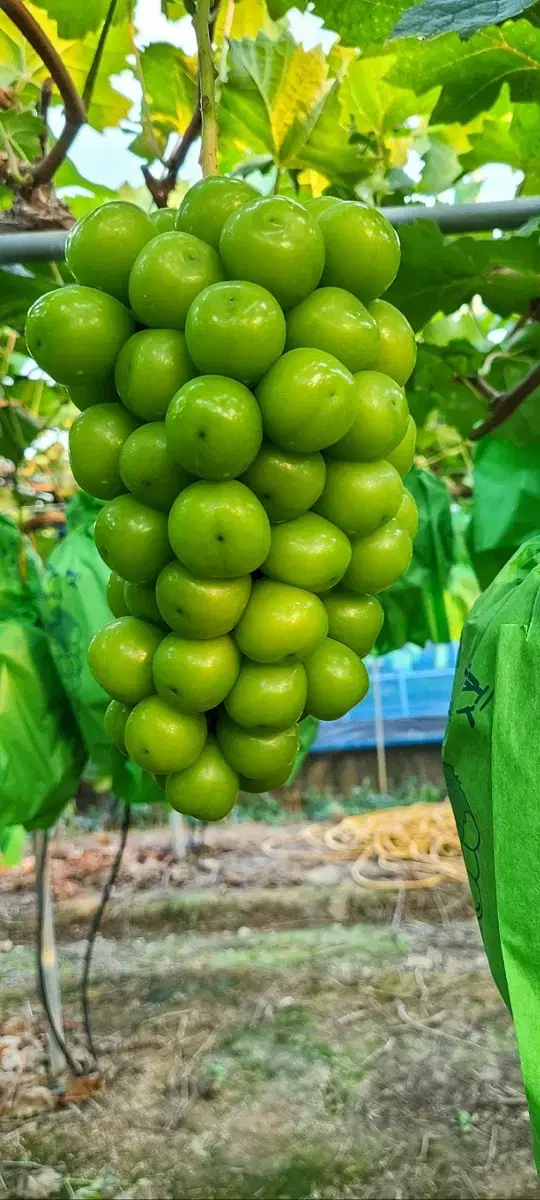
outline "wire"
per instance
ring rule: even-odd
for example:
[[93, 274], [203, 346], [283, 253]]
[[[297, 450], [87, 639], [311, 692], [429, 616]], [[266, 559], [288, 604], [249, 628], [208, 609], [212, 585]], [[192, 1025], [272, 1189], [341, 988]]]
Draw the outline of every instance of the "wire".
[[129, 831], [131, 816], [131, 807], [127, 802], [125, 805], [119, 846], [108, 878], [102, 892], [100, 903], [91, 921], [87, 939], [81, 984], [81, 1001], [83, 1017], [83, 1021], [88, 1047], [95, 1063], [98, 1063], [98, 1056], [93, 1039], [90, 1006], [88, 992], [89, 980], [93, 951], [96, 939], [99, 932], [104, 912], [117, 878], [123, 857]]
[[45, 1011], [52, 1036], [60, 1049], [73, 1073], [78, 1076], [86, 1074], [84, 1070], [75, 1060], [58, 1028], [50, 1007], [43, 966], [43, 951], [45, 906], [44, 897], [49, 836], [46, 831], [43, 835], [41, 853], [36, 854], [36, 890], [37, 912], [37, 974], [40, 997]]

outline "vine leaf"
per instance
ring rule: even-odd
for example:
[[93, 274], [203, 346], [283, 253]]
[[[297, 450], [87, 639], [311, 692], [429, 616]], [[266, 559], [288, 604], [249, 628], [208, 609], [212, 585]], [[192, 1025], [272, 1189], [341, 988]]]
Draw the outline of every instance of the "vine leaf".
[[421, 42], [411, 39], [401, 44], [396, 62], [389, 74], [389, 80], [399, 86], [412, 87], [420, 95], [436, 85], [442, 89], [432, 117], [433, 122], [466, 123], [493, 105], [499, 96], [503, 83], [508, 83], [511, 100], [521, 102], [540, 102], [540, 30], [524, 19], [497, 27], [492, 26], [476, 34], [467, 42], [462, 42], [457, 34], [450, 34], [432, 41]]
[[[222, 90], [219, 111], [221, 166], [224, 171], [236, 170], [248, 161], [271, 157], [276, 164], [285, 169], [313, 169], [328, 180], [348, 185], [368, 175], [377, 155], [366, 155], [366, 144], [356, 145], [351, 141], [352, 129], [345, 124], [339, 97], [340, 80], [333, 75], [320, 46], [307, 51], [286, 32], [275, 40], [260, 32], [255, 40], [232, 40], [229, 47], [227, 83]], [[348, 60], [334, 56], [332, 69], [338, 69]]]
[[464, 36], [469, 35], [489, 25], [495, 25], [515, 17], [535, 4], [537, 0], [424, 0], [407, 9], [393, 28], [391, 37], [395, 38], [412, 36], [431, 37], [450, 32], [456, 32]]
[[445, 239], [436, 225], [428, 220], [419, 220], [412, 225], [401, 229], [402, 262], [397, 278], [387, 293], [388, 299], [401, 308], [417, 330], [439, 312], [450, 314], [478, 293], [488, 308], [504, 316], [526, 311], [531, 301], [540, 295], [540, 247], [537, 234], [496, 239], [476, 239], [469, 236], [453, 239]]

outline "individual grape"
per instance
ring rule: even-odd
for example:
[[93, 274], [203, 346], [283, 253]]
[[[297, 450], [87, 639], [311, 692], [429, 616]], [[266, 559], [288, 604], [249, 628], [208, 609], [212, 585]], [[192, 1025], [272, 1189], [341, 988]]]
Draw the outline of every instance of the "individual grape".
[[414, 462], [416, 443], [416, 426], [412, 416], [409, 416], [406, 432], [404, 436], [395, 449], [389, 452], [386, 457], [399, 473], [402, 479], [405, 477], [412, 466]]
[[124, 593], [125, 585], [125, 581], [115, 572], [111, 570], [106, 587], [106, 596], [109, 607], [114, 617], [118, 618], [129, 614], [130, 611], [127, 606]]
[[180, 771], [194, 763], [204, 748], [207, 730], [205, 718], [201, 714], [177, 712], [156, 695], [151, 695], [142, 700], [131, 712], [125, 727], [125, 741], [129, 756], [136, 764], [151, 773], [168, 774]]
[[120, 471], [120, 460], [122, 448], [131, 434], [137, 429], [137, 421], [120, 403], [95, 405], [79, 414], [71, 427], [69, 437], [69, 454], [71, 470], [79, 486], [93, 496], [103, 500], [111, 500], [123, 493], [125, 488]]
[[161, 329], [153, 328], [137, 332], [124, 344], [117, 358], [115, 369], [115, 382], [120, 398], [128, 409], [144, 420], [151, 421], [162, 419], [172, 398], [181, 386], [196, 375], [196, 369], [188, 353], [184, 334], [176, 329]]
[[262, 778], [252, 779], [242, 775], [238, 776], [240, 790], [252, 794], [263, 794], [286, 784], [292, 771], [287, 766], [270, 774]]
[[186, 322], [186, 339], [190, 355], [200, 371], [206, 374], [228, 375], [249, 386], [257, 384], [284, 350], [286, 333], [285, 318], [274, 296], [258, 284], [241, 280], [212, 284], [197, 296], [189, 310]]
[[154, 227], [154, 237], [160, 234], [174, 231], [176, 227], [177, 210], [169, 208], [162, 208], [156, 210], [149, 214]]
[[369, 306], [369, 311], [376, 321], [379, 333], [379, 344], [377, 356], [372, 365], [373, 369], [389, 376], [402, 386], [407, 382], [415, 366], [417, 350], [414, 333], [405, 316], [393, 305], [382, 299], [376, 299]]
[[199, 293], [206, 287], [223, 279], [223, 270], [217, 252], [205, 243], [185, 233], [172, 232], [159, 235], [148, 242], [136, 259], [131, 272], [129, 283], [129, 295], [131, 307], [137, 318], [144, 324], [152, 328], [183, 330], [190, 305]]
[[125, 582], [124, 587], [124, 598], [127, 610], [131, 615], [158, 625], [165, 628], [155, 597], [155, 588], [152, 584]]
[[325, 265], [321, 282], [323, 286], [333, 286], [343, 288], [349, 291], [365, 304], [382, 295], [394, 280], [400, 263], [400, 243], [394, 228], [380, 212], [359, 202], [350, 202], [342, 205], [327, 207], [317, 218], [324, 239], [325, 255]]
[[328, 618], [328, 637], [347, 646], [357, 655], [362, 658], [370, 653], [382, 628], [384, 620], [384, 611], [377, 597], [372, 595], [357, 595], [338, 586], [323, 598], [323, 602]]
[[225, 709], [233, 721], [246, 728], [253, 728], [257, 726], [285, 729], [295, 724], [301, 716], [306, 704], [307, 690], [306, 674], [303, 665], [297, 662], [274, 664], [262, 664], [243, 659], [237, 679], [224, 700]]
[[323, 592], [332, 587], [343, 577], [351, 558], [351, 548], [349, 540], [343, 532], [324, 518], [311, 511], [291, 521], [273, 526], [270, 550], [261, 568], [264, 573], [273, 579], [314, 592]]
[[94, 635], [88, 650], [88, 662], [95, 679], [113, 699], [122, 704], [133, 706], [155, 690], [152, 672], [152, 662], [154, 654], [164, 635], [155, 626], [131, 616], [126, 616], [110, 622]]
[[155, 228], [150, 218], [137, 205], [123, 201], [109, 201], [84, 215], [69, 232], [66, 247], [66, 262], [77, 282], [110, 294], [125, 304], [129, 304], [128, 286], [131, 269], [139, 253], [147, 242], [155, 236]]
[[268, 579], [255, 580], [250, 598], [235, 630], [235, 638], [242, 654], [256, 662], [265, 663], [278, 663], [294, 658], [302, 659], [312, 652], [325, 638], [328, 628], [328, 619], [322, 601], [311, 592]]
[[154, 658], [153, 666], [154, 680], [158, 694], [172, 707], [187, 712], [203, 712], [219, 705], [226, 697], [235, 683], [240, 667], [240, 654], [234, 641], [228, 634], [215, 638], [203, 640], [186, 639], [171, 632], [162, 642]]
[[329, 460], [327, 464], [326, 483], [322, 494], [315, 506], [315, 511], [331, 522], [350, 537], [364, 536], [375, 531], [378, 527], [396, 515], [403, 499], [403, 487], [399, 474], [390, 463], [383, 459], [370, 462], [352, 462]]
[[250, 201], [257, 199], [259, 195], [255, 189], [243, 181], [217, 176], [210, 176], [194, 184], [184, 196], [177, 213], [176, 229], [197, 237], [217, 249], [222, 228], [229, 216]]
[[370, 535], [356, 540], [352, 545], [351, 563], [343, 579], [343, 585], [346, 589], [363, 594], [375, 593], [388, 589], [408, 568], [412, 558], [412, 541], [407, 531], [400, 526], [394, 518]]
[[104, 720], [104, 730], [107, 735], [114, 743], [119, 751], [123, 754], [127, 756], [128, 752], [125, 743], [125, 727], [132, 708], [115, 700], [112, 700], [105, 711]]
[[71, 386], [109, 380], [118, 354], [123, 345], [134, 332], [134, 322], [132, 316], [122, 304], [111, 296], [92, 288], [73, 284], [48, 292], [37, 299], [28, 311], [26, 322], [26, 340], [29, 352], [40, 367], [58, 382]]
[[174, 552], [187, 569], [199, 576], [216, 579], [232, 579], [249, 573], [259, 567], [269, 552], [271, 539], [270, 526], [265, 511], [251, 491], [238, 481], [216, 482], [197, 481], [186, 488], [175, 501], [169, 516], [169, 539]]
[[96, 521], [94, 535], [97, 549], [104, 561], [127, 581], [135, 583], [151, 583], [155, 581], [159, 573], [172, 556], [167, 534], [167, 519], [166, 515], [141, 503], [130, 495], [123, 495], [106, 503], [100, 512]]
[[125, 486], [136, 499], [152, 508], [167, 513], [180, 492], [193, 480], [192, 476], [179, 465], [168, 451], [165, 422], [151, 422], [136, 429], [126, 440], [121, 449], [119, 465], [121, 478]]
[[369, 685], [369, 677], [363, 662], [347, 645], [328, 637], [304, 662], [307, 679], [307, 711], [319, 720], [336, 720], [343, 716], [363, 699], [367, 693]]
[[352, 373], [374, 367], [379, 349], [379, 333], [376, 321], [360, 301], [349, 292], [337, 287], [322, 287], [313, 292], [287, 314], [287, 350], [311, 347], [333, 354]]
[[247, 604], [252, 586], [250, 573], [239, 578], [223, 579], [208, 579], [193, 575], [179, 562], [175, 560], [164, 567], [159, 576], [156, 585], [156, 597], [162, 617], [173, 630], [184, 637], [204, 639], [218, 637], [231, 631], [239, 620]]
[[276, 362], [258, 386], [256, 394], [261, 409], [265, 436], [283, 449], [303, 453], [310, 453], [328, 447], [346, 434], [354, 419], [358, 388], [352, 375], [334, 356], [326, 352], [307, 348], [290, 350]]
[[418, 533], [419, 515], [417, 506], [414, 498], [408, 489], [404, 489], [402, 500], [400, 506], [395, 515], [396, 523], [406, 530], [413, 541]]
[[292, 769], [299, 745], [299, 730], [296, 724], [285, 730], [259, 728], [248, 730], [235, 723], [226, 712], [222, 712], [218, 720], [217, 731], [217, 740], [224, 756], [232, 768], [239, 774], [256, 779], [271, 774]]
[[294, 519], [310, 509], [319, 498], [323, 490], [326, 477], [326, 466], [322, 454], [317, 451], [306, 455], [284, 450], [265, 440], [258, 454], [241, 479], [255, 494], [263, 506], [272, 524]]
[[373, 371], [359, 372], [354, 378], [356, 386], [353, 409], [354, 419], [347, 432], [337, 441], [328, 447], [330, 457], [351, 461], [372, 461], [376, 459], [387, 458], [405, 436], [409, 417], [407, 402], [403, 389], [389, 377]]
[[170, 452], [186, 471], [205, 480], [231, 480], [243, 473], [256, 457], [262, 441], [262, 421], [259, 407], [252, 393], [241, 382], [219, 375], [203, 375], [186, 384], [176, 393], [169, 406], [166, 417], [167, 446]]
[[202, 752], [193, 764], [182, 771], [168, 776], [165, 790], [167, 802], [178, 812], [187, 814], [205, 822], [219, 820], [228, 814], [236, 802], [239, 788], [239, 781], [236, 773], [229, 765], [221, 751], [215, 738], [208, 736]]
[[297, 201], [279, 196], [258, 199], [244, 205], [229, 217], [223, 227], [219, 242], [219, 251], [228, 278], [248, 280], [261, 285], [273, 294], [285, 311], [297, 304], [315, 288], [320, 280], [324, 265], [324, 242], [317, 222]]
[[68, 391], [70, 400], [81, 412], [92, 406], [107, 403], [118, 403], [119, 397], [114, 382], [114, 378], [111, 376], [105, 379], [70, 384]]

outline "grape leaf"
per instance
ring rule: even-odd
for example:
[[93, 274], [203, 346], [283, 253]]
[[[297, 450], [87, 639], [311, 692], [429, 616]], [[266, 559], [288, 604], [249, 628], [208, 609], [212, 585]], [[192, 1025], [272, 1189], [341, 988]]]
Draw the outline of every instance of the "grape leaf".
[[[115, 125], [129, 113], [131, 102], [112, 87], [109, 76], [122, 71], [126, 65], [126, 58], [133, 48], [133, 26], [127, 21], [110, 28], [88, 115], [89, 123], [99, 131], [108, 125]], [[39, 90], [48, 73], [38, 54], [34, 51], [4, 13], [0, 10], [0, 87], [13, 87], [15, 98], [22, 108], [36, 103], [39, 97]], [[28, 3], [27, 7], [59, 52], [68, 69], [79, 92], [82, 92], [99, 38], [99, 32], [92, 32], [82, 40], [75, 39], [67, 40], [58, 37], [55, 23], [40, 9]], [[55, 88], [52, 98], [53, 103], [62, 104], [61, 100]]]
[[0, 110], [0, 146], [6, 152], [10, 152], [18, 159], [32, 161], [38, 156], [40, 149], [40, 136], [45, 132], [45, 125], [42, 119], [29, 111], [18, 112], [14, 109], [9, 109], [4, 111]]
[[315, 170], [329, 182], [350, 189], [359, 181], [368, 177], [377, 169], [380, 161], [380, 152], [375, 139], [352, 142], [343, 122], [340, 95], [340, 84], [336, 81], [327, 95], [308, 137], [297, 157], [293, 166]]
[[229, 47], [227, 83], [222, 90], [219, 112], [221, 166], [226, 171], [236, 170], [241, 163], [270, 155], [278, 165], [287, 169], [312, 169], [328, 180], [348, 185], [368, 175], [377, 159], [364, 145], [353, 145], [342, 117], [339, 98], [339, 81], [330, 77], [328, 64], [320, 47], [307, 51], [295, 43], [288, 32], [273, 40], [261, 31], [255, 40], [232, 40]]
[[[233, 9], [232, 22], [227, 35], [229, 39], [240, 39], [244, 37], [255, 38], [258, 32], [262, 30], [271, 34], [275, 28], [270, 16], [265, 0], [235, 0]], [[217, 19], [215, 24], [214, 39], [218, 46], [222, 42], [227, 21], [228, 13], [228, 6], [224, 3], [219, 7]]]
[[57, 285], [52, 279], [48, 279], [45, 275], [33, 275], [27, 269], [3, 267], [0, 271], [0, 325], [6, 325], [17, 331], [23, 331], [26, 317], [27, 310], [34, 301], [47, 292], [55, 289]]
[[313, 11], [322, 18], [327, 28], [339, 34], [342, 42], [346, 45], [358, 46], [363, 49], [374, 44], [384, 44], [403, 12], [410, 7], [410, 0], [377, 0], [373, 3], [363, 0], [314, 0]]
[[416, 189], [420, 193], [427, 195], [437, 195], [450, 187], [463, 172], [463, 167], [454, 148], [441, 136], [434, 135], [428, 136], [428, 147], [424, 155], [424, 166], [421, 177]]
[[449, 34], [432, 41], [419, 42], [412, 39], [401, 44], [399, 55], [389, 75], [389, 81], [399, 86], [411, 87], [420, 95], [435, 86], [441, 86], [441, 93], [432, 116], [434, 122], [467, 122], [493, 105], [499, 95], [503, 83], [508, 82], [511, 100], [525, 102], [540, 101], [540, 31], [524, 19], [498, 27], [490, 27], [475, 35], [467, 42], [461, 42], [457, 34]]
[[536, 235], [495, 239], [476, 239], [472, 237], [444, 239], [436, 224], [420, 219], [412, 225], [401, 229], [402, 262], [397, 278], [387, 293], [388, 299], [401, 308], [415, 329], [419, 329], [438, 312], [451, 313], [478, 293], [491, 310], [505, 316], [527, 310], [531, 300], [540, 295], [540, 246]]
[[34, 0], [35, 4], [46, 11], [48, 17], [57, 23], [58, 36], [65, 39], [80, 39], [88, 33], [97, 30], [104, 19], [110, 0], [84, 0], [84, 3], [78, 3], [73, 0]]
[[42, 428], [42, 423], [31, 414], [22, 403], [12, 403], [8, 400], [0, 398], [0, 456], [10, 460], [16, 465], [21, 461], [25, 448], [32, 443]]
[[424, 0], [406, 10], [394, 27], [391, 33], [392, 38], [415, 36], [426, 38], [452, 32], [469, 35], [489, 25], [495, 25], [517, 16], [522, 12], [536, 3], [536, 0]]
[[330, 85], [325, 58], [320, 47], [306, 52], [287, 32], [274, 41], [262, 32], [254, 39], [232, 40], [229, 47], [227, 84], [223, 89], [219, 115], [219, 124], [224, 143], [242, 148], [242, 158], [247, 150], [257, 153], [269, 150], [278, 164], [284, 166], [292, 162], [311, 131], [321, 104]]
[[488, 406], [487, 400], [473, 391], [463, 379], [465, 375], [476, 372], [485, 358], [468, 342], [461, 339], [443, 347], [421, 344], [418, 349], [417, 363], [412, 380], [406, 389], [413, 417], [418, 418], [420, 425], [424, 424], [432, 410], [436, 409], [448, 423], [458, 429], [462, 436], [467, 437], [475, 424], [485, 416]]
[[[523, 170], [524, 178], [520, 191], [520, 195], [536, 195], [540, 187], [540, 106], [532, 103], [514, 104], [513, 109], [508, 96], [505, 112], [496, 113], [496, 109], [491, 110], [483, 119], [477, 131], [468, 132], [468, 149], [459, 155], [462, 168], [465, 172], [471, 172], [489, 162], [505, 163], [514, 169]], [[509, 90], [505, 84], [502, 95]]]
[[153, 124], [161, 135], [172, 130], [180, 134], [184, 132], [193, 114], [196, 102], [196, 60], [186, 55], [180, 48], [162, 42], [152, 44], [142, 53], [140, 60], [142, 79], [148, 111]]
[[362, 57], [351, 62], [343, 79], [341, 91], [341, 102], [345, 123], [353, 122], [357, 131], [365, 133], [375, 132], [382, 137], [399, 127], [411, 116], [429, 114], [439, 95], [435, 89], [420, 101], [414, 91], [409, 88], [397, 87], [389, 82], [386, 77], [395, 60], [392, 55], [377, 58]]
[[117, 192], [112, 190], [105, 186], [89, 180], [80, 174], [72, 161], [66, 158], [55, 175], [55, 186], [60, 198], [66, 200], [75, 217], [79, 218], [105, 201], [117, 198]]
[[186, 9], [181, 0], [161, 0], [161, 10], [164, 16], [171, 21], [175, 21], [180, 19], [186, 15]]

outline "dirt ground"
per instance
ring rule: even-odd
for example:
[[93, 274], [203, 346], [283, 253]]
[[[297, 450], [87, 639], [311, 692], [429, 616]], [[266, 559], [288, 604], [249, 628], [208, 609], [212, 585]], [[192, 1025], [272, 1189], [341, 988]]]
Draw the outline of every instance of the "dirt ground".
[[[202, 853], [176, 865], [167, 854], [167, 831], [136, 834], [121, 883], [96, 946], [90, 997], [103, 1077], [79, 1092], [70, 1084], [57, 1109], [34, 1111], [16, 1100], [42, 1084], [40, 1011], [35, 997], [31, 863], [0, 879], [0, 1022], [0, 1196], [152, 1200], [233, 1200], [369, 1200], [540, 1197], [530, 1151], [529, 1126], [511, 1023], [490, 976], [464, 888], [460, 884], [402, 895], [366, 893], [351, 882], [346, 865], [305, 859], [293, 841], [290, 853], [271, 854], [261, 843], [273, 833], [258, 826], [211, 836]], [[77, 839], [55, 848], [53, 861], [67, 1033], [75, 1049], [82, 1042], [78, 984], [84, 947], [83, 930], [114, 848], [115, 836]]]

